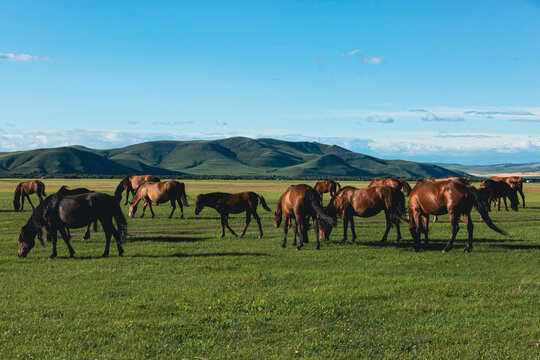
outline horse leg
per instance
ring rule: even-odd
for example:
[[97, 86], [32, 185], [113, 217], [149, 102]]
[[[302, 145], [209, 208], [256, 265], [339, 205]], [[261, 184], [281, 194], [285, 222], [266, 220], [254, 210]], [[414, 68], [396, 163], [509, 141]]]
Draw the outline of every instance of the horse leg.
[[21, 203], [20, 212], [23, 212], [25, 199], [25, 195], [21, 195]]
[[89, 224], [86, 229], [85, 234], [83, 236], [83, 240], [91, 239], [90, 238], [90, 228], [91, 224]]
[[347, 239], [347, 229], [349, 220], [348, 217], [349, 216], [347, 212], [344, 212], [343, 215], [343, 236], [341, 242], [344, 243]]
[[[242, 232], [240, 236], [240, 238], [243, 238], [250, 222], [251, 222], [251, 213], [248, 209], [246, 212], [246, 220], [245, 225]], [[262, 235], [259, 235], [259, 239], [261, 236]]]
[[298, 224], [295, 218], [294, 233], [294, 235], [293, 246], [297, 246], [297, 238], [299, 238], [299, 234], [298, 229], [299, 229]]
[[111, 222], [101, 219], [103, 230], [105, 234], [106, 239], [106, 243], [104, 252], [101, 257], [107, 257], [109, 254], [110, 246], [111, 234], [112, 220]]
[[31, 201], [30, 197], [27, 193], [25, 196], [27, 197], [28, 201], [30, 204], [33, 210], [35, 210], [35, 208], [32, 202]]
[[354, 243], [357, 238], [357, 236], [355, 230], [354, 219], [354, 215], [351, 214], [349, 217], [350, 225], [352, 236], [351, 243]]
[[453, 246], [453, 243], [459, 230], [459, 215], [454, 213], [453, 211], [449, 211], [450, 218], [450, 222], [452, 226], [452, 233], [451, 237], [449, 241], [443, 250], [443, 252], [447, 252], [451, 250]]
[[52, 243], [52, 253], [49, 258], [49, 259], [53, 259], [57, 257], [57, 233], [56, 229], [52, 230], [52, 229], [47, 228], [47, 239], [51, 238], [50, 239]]
[[414, 250], [419, 252], [420, 248], [420, 233], [422, 228], [420, 212], [416, 209], [410, 209], [409, 212], [409, 229], [412, 237], [414, 241]]
[[291, 221], [289, 217], [285, 216], [284, 227], [284, 237], [282, 245], [282, 248], [284, 248], [286, 247], [287, 235], [290, 225], [290, 221]]
[[320, 250], [320, 246], [319, 229], [319, 224], [318, 219], [314, 218], [313, 221], [314, 226], [315, 230], [316, 238], [316, 250]]
[[507, 197], [505, 196], [503, 196], [504, 206], [505, 204], [505, 210], [508, 211], [507, 202], [506, 198], [507, 200]]
[[[152, 202], [148, 197], [147, 195], [145, 198], [145, 201], [149, 208], [151, 212], [152, 216], [153, 219], [155, 216], [154, 211], [153, 213]], [[171, 215], [172, 217], [172, 212]], [[173, 210], [174, 212], [174, 209]]]
[[176, 200], [179, 206], [181, 212], [180, 219], [183, 219], [184, 218], [183, 205], [180, 198], [179, 198]]
[[176, 208], [175, 201], [174, 199], [172, 200], [171, 201], [172, 210], [169, 216], [169, 218], [171, 218]]
[[523, 208], [525, 208], [525, 199], [523, 191], [520, 188], [518, 191], [521, 196], [523, 204]]
[[[424, 225], [424, 231], [425, 239], [424, 241], [426, 246], [428, 243], [428, 239], [429, 221], [429, 214], [426, 214], [425, 216]], [[437, 216], [436, 214], [435, 216]]]
[[465, 247], [465, 252], [469, 252], [472, 250], [473, 244], [472, 246], [473, 238], [473, 234], [474, 226], [472, 220], [470, 216], [470, 213], [462, 215], [463, 219], [467, 226], [468, 236], [468, 244], [466, 248]]
[[[63, 227], [59, 227], [58, 229], [65, 243], [68, 248], [70, 254], [70, 258], [73, 258], [75, 253], [75, 252], [70, 243], [70, 238]], [[56, 235], [56, 230], [55, 233]]]
[[261, 223], [260, 218], [255, 210], [253, 213], [253, 217], [254, 217], [257, 223], [259, 231], [259, 237], [257, 238], [261, 239], [263, 235], [263, 232]]
[[126, 189], [126, 199], [124, 205], [127, 205], [128, 203], [129, 191], [130, 190]]
[[385, 210], [386, 225], [386, 229], [384, 234], [381, 240], [381, 243], [385, 242], [387, 239], [387, 237], [392, 225], [390, 212], [386, 211]]
[[433, 223], [436, 223], [438, 220], [438, 216], [436, 215], [434, 215]]
[[230, 227], [228, 221], [229, 215], [227, 215], [229, 214], [225, 215], [225, 224], [226, 228], [230, 231], [233, 236], [238, 237], [238, 236]]
[[305, 228], [304, 221], [302, 218], [299, 223], [297, 219], [297, 229], [299, 234], [298, 235], [300, 240], [299, 241], [299, 245], [297, 246], [297, 250], [299, 250], [302, 248], [304, 241], [304, 232]]
[[225, 235], [225, 215], [223, 214], [221, 214], [221, 232], [220, 239], [224, 237]]
[[144, 216], [145, 211], [147, 207], [147, 203], [145, 201], [140, 218], [143, 218]]

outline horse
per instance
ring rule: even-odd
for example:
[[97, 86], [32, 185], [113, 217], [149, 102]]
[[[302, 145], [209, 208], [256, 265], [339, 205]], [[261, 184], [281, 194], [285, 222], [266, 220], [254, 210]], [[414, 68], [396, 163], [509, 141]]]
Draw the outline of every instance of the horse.
[[313, 219], [317, 241], [315, 249], [320, 250], [319, 229], [318, 218], [322, 219], [331, 224], [335, 224], [334, 219], [327, 215], [321, 205], [321, 197], [320, 193], [310, 186], [305, 184], [291, 185], [281, 196], [278, 202], [274, 216], [274, 227], [279, 227], [284, 218], [284, 238], [282, 248], [286, 248], [287, 235], [291, 219], [295, 219], [295, 239], [293, 245], [296, 246], [296, 235], [298, 234], [300, 238], [300, 242], [296, 250], [300, 250], [305, 242], [309, 242], [307, 232], [309, 225], [309, 216]]
[[[491, 179], [485, 179], [481, 184], [481, 186], [485, 187], [489, 190], [491, 201], [497, 203], [497, 207], [500, 212], [501, 197], [504, 201], [506, 211], [508, 211], [507, 203], [506, 198], [509, 197], [511, 204], [511, 209], [518, 212], [519, 205], [519, 201], [517, 195], [517, 191], [513, 188], [504, 180], [499, 181]], [[491, 206], [489, 204], [488, 210]]]
[[[71, 245], [65, 229], [86, 227], [97, 219], [101, 222], [106, 238], [106, 245], [103, 257], [108, 257], [111, 237], [115, 237], [119, 255], [122, 256], [124, 251], [121, 244], [125, 242], [127, 233], [127, 223], [119, 204], [115, 197], [103, 193], [94, 192], [68, 196], [60, 194], [53, 194], [46, 198], [34, 211], [26, 224], [21, 229], [19, 240], [18, 257], [26, 257], [35, 244], [35, 237], [44, 226], [52, 239], [53, 249], [50, 259], [57, 257], [57, 231], [60, 233], [69, 250], [70, 258], [74, 257], [75, 252]], [[115, 219], [118, 229], [113, 224], [113, 218]]]
[[[400, 221], [405, 220], [403, 217], [405, 213], [405, 196], [400, 189], [389, 186], [372, 186], [365, 189], [358, 189], [354, 187], [348, 186], [341, 189], [331, 200], [325, 210], [335, 218], [339, 213], [343, 219], [343, 235], [342, 242], [345, 242], [347, 238], [347, 226], [350, 222], [353, 243], [357, 237], [354, 226], [354, 216], [365, 217], [371, 217], [376, 215], [384, 210], [386, 221], [386, 230], [380, 242], [385, 242], [392, 226], [395, 225], [397, 234], [396, 243], [402, 238], [400, 228]], [[321, 232], [324, 234], [324, 238], [328, 238], [333, 227], [321, 220]]]
[[[29, 196], [30, 195], [35, 193], [38, 197], [41, 203], [43, 201], [43, 197], [46, 197], [45, 191], [45, 187], [44, 183], [39, 180], [30, 180], [32, 181], [20, 182], [15, 190], [13, 203], [15, 212], [21, 211], [22, 213], [24, 206], [24, 202], [25, 196], [33, 209], [35, 209], [34, 205], [33, 205]], [[22, 197], [22, 203], [20, 202]]]
[[324, 181], [320, 181], [315, 184], [314, 188], [320, 195], [322, 200], [322, 198], [323, 194], [329, 192], [331, 197], [332, 196], [336, 194], [335, 193], [341, 189], [341, 185], [337, 182], [333, 180], [326, 180]]
[[118, 185], [115, 191], [114, 195], [120, 203], [122, 197], [122, 193], [125, 189], [126, 193], [126, 200], [124, 204], [125, 205], [129, 204], [128, 203], [129, 192], [134, 196], [136, 191], [143, 183], [148, 182], [158, 182], [162, 181], [157, 177], [152, 175], [129, 175], [124, 177]]
[[515, 176], [503, 177], [493, 176], [489, 179], [491, 179], [495, 181], [505, 181], [508, 185], [519, 193], [522, 199], [523, 205], [523, 209], [525, 206], [525, 197], [523, 191], [523, 180], [521, 176]]
[[258, 225], [259, 233], [258, 239], [262, 239], [263, 233], [260, 218], [256, 211], [260, 200], [260, 203], [264, 210], [271, 211], [266, 202], [263, 196], [253, 192], [249, 191], [234, 194], [219, 192], [215, 192], [197, 195], [195, 202], [194, 214], [197, 215], [207, 206], [215, 209], [220, 215], [221, 219], [221, 232], [220, 239], [225, 236], [225, 227], [230, 231], [233, 236], [238, 236], [230, 227], [228, 222], [229, 214], [238, 214], [246, 211], [246, 218], [245, 225], [241, 234], [240, 239], [244, 236], [253, 215]]
[[393, 177], [389, 178], [376, 178], [372, 179], [368, 187], [379, 186], [389, 186], [396, 189], [401, 190], [408, 196], [409, 196], [412, 189], [409, 184], [405, 180]]
[[[57, 192], [57, 194], [64, 196], [76, 195], [88, 193], [93, 193], [94, 191], [84, 188], [68, 189], [67, 186], [62, 186]], [[90, 224], [89, 224], [86, 229], [85, 233], [83, 236], [83, 240], [91, 239], [90, 238]], [[94, 232], [95, 231], [97, 231], [97, 218], [93, 223]], [[68, 227], [66, 230], [67, 235], [71, 238], [70, 232]]]
[[[479, 213], [484, 222], [491, 229], [501, 234], [506, 235], [504, 231], [500, 229], [494, 224], [489, 216], [488, 211], [483, 201], [476, 188], [472, 186], [468, 186], [459, 181], [447, 180], [445, 181], [421, 181], [416, 184], [411, 193], [408, 207], [409, 219], [409, 229], [414, 241], [414, 247], [415, 251], [419, 251], [420, 239], [420, 233], [424, 231], [425, 237], [425, 243], [428, 244], [428, 229], [429, 215], [440, 215], [448, 213], [450, 217], [450, 221], [452, 228], [452, 236], [443, 250], [445, 252], [451, 250], [454, 241], [459, 230], [459, 220], [461, 216], [466, 224], [468, 232], [468, 244], [465, 249], [466, 253], [472, 251], [473, 232], [474, 226], [470, 215], [473, 205]], [[425, 218], [423, 227], [421, 216]]]
[[181, 212], [180, 219], [184, 219], [183, 206], [189, 207], [187, 200], [184, 183], [172, 180], [171, 181], [157, 182], [145, 182], [137, 189], [129, 207], [129, 217], [132, 218], [137, 210], [137, 204], [143, 199], [145, 204], [142, 211], [141, 218], [143, 217], [147, 206], [149, 206], [153, 219], [155, 215], [153, 211], [151, 203], [153, 202], [158, 205], [170, 201], [172, 208], [169, 218], [171, 218], [176, 208], [175, 202], [178, 203]]
[[[418, 181], [421, 182], [429, 182], [446, 181], [450, 180], [452, 181], [456, 181], [460, 182], [465, 185], [468, 186], [470, 185], [470, 181], [467, 179], [463, 177], [454, 177], [439, 178], [435, 178], [429, 177]], [[436, 223], [438, 220], [438, 216], [434, 215], [433, 223]]]

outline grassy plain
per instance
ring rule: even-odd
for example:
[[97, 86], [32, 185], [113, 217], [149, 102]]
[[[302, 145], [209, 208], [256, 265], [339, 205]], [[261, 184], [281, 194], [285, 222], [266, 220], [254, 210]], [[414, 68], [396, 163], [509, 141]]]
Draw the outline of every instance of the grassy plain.
[[[219, 240], [219, 217], [213, 209], [206, 209], [198, 216], [193, 215], [193, 207], [187, 208], [185, 220], [167, 218], [170, 208], [168, 203], [155, 207], [156, 218], [138, 218], [128, 219], [128, 237], [124, 257], [120, 258], [112, 246], [110, 258], [99, 258], [104, 248], [103, 232], [93, 233], [90, 240], [82, 240], [82, 230], [72, 232], [77, 259], [69, 259], [64, 243], [59, 241], [59, 258], [48, 260], [52, 247], [42, 248], [38, 243], [25, 260], [16, 257], [18, 232], [30, 215], [28, 208], [22, 213], [12, 212], [13, 189], [19, 180], [0, 180], [0, 359], [133, 359], [137, 358], [190, 359], [295, 359], [531, 359], [540, 357], [540, 185], [525, 184], [527, 207], [517, 213], [491, 212], [493, 220], [511, 235], [503, 236], [490, 231], [473, 211], [476, 239], [472, 253], [463, 253], [467, 230], [462, 226], [454, 250], [445, 254], [440, 252], [450, 235], [448, 216], [443, 216], [429, 228], [433, 245], [418, 254], [413, 251], [407, 224], [402, 224], [405, 239], [398, 245], [393, 243], [395, 231], [390, 231], [389, 242], [382, 246], [378, 241], [384, 232], [384, 218], [356, 219], [358, 239], [356, 244], [340, 244], [342, 223], [318, 252], [311, 241], [299, 252], [291, 246], [280, 249], [283, 230], [273, 228], [272, 214], [259, 208], [265, 234], [260, 241], [254, 220], [243, 240], [229, 235]], [[185, 181], [191, 205], [197, 193], [221, 190], [232, 192], [251, 190], [263, 194], [272, 209], [289, 182], [269, 181]], [[74, 180], [46, 179], [47, 193], [52, 193], [62, 184], [112, 193], [118, 180]], [[236, 215], [230, 223], [234, 230], [241, 231], [244, 215]], [[362, 187], [366, 183], [348, 183]]]

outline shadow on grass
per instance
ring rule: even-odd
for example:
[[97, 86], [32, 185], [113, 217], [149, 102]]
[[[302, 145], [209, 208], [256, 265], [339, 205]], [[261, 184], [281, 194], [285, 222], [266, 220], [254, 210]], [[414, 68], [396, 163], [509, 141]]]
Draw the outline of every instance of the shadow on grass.
[[148, 258], [195, 258], [216, 257], [224, 257], [231, 256], [229, 257], [242, 256], [269, 257], [272, 255], [265, 253], [252, 253], [230, 252], [231, 253], [223, 252], [219, 252], [217, 253], [211, 253], [189, 254], [179, 253], [164, 255], [150, 255], [140, 254], [130, 255], [126, 257], [141, 258], [139, 257]]
[[540, 250], [540, 245], [515, 245], [497, 244], [492, 244], [494, 245], [490, 245], [490, 247], [498, 247], [506, 249], [515, 250], [529, 250], [533, 249]]
[[199, 237], [181, 236], [173, 236], [168, 235], [164, 236], [149, 236], [133, 237], [129, 237], [128, 242], [170, 242], [174, 243], [187, 242], [196, 242], [203, 241], [210, 238]]

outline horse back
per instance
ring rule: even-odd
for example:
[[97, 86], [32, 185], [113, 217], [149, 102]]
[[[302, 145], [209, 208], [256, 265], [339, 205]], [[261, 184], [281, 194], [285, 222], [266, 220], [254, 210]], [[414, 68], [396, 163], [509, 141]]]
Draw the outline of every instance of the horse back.
[[117, 205], [116, 198], [107, 194], [96, 192], [65, 196], [60, 199], [56, 208], [56, 211], [59, 219], [63, 222], [66, 227], [73, 228], [77, 228], [86, 226], [103, 215], [111, 213], [114, 208], [113, 205]]

